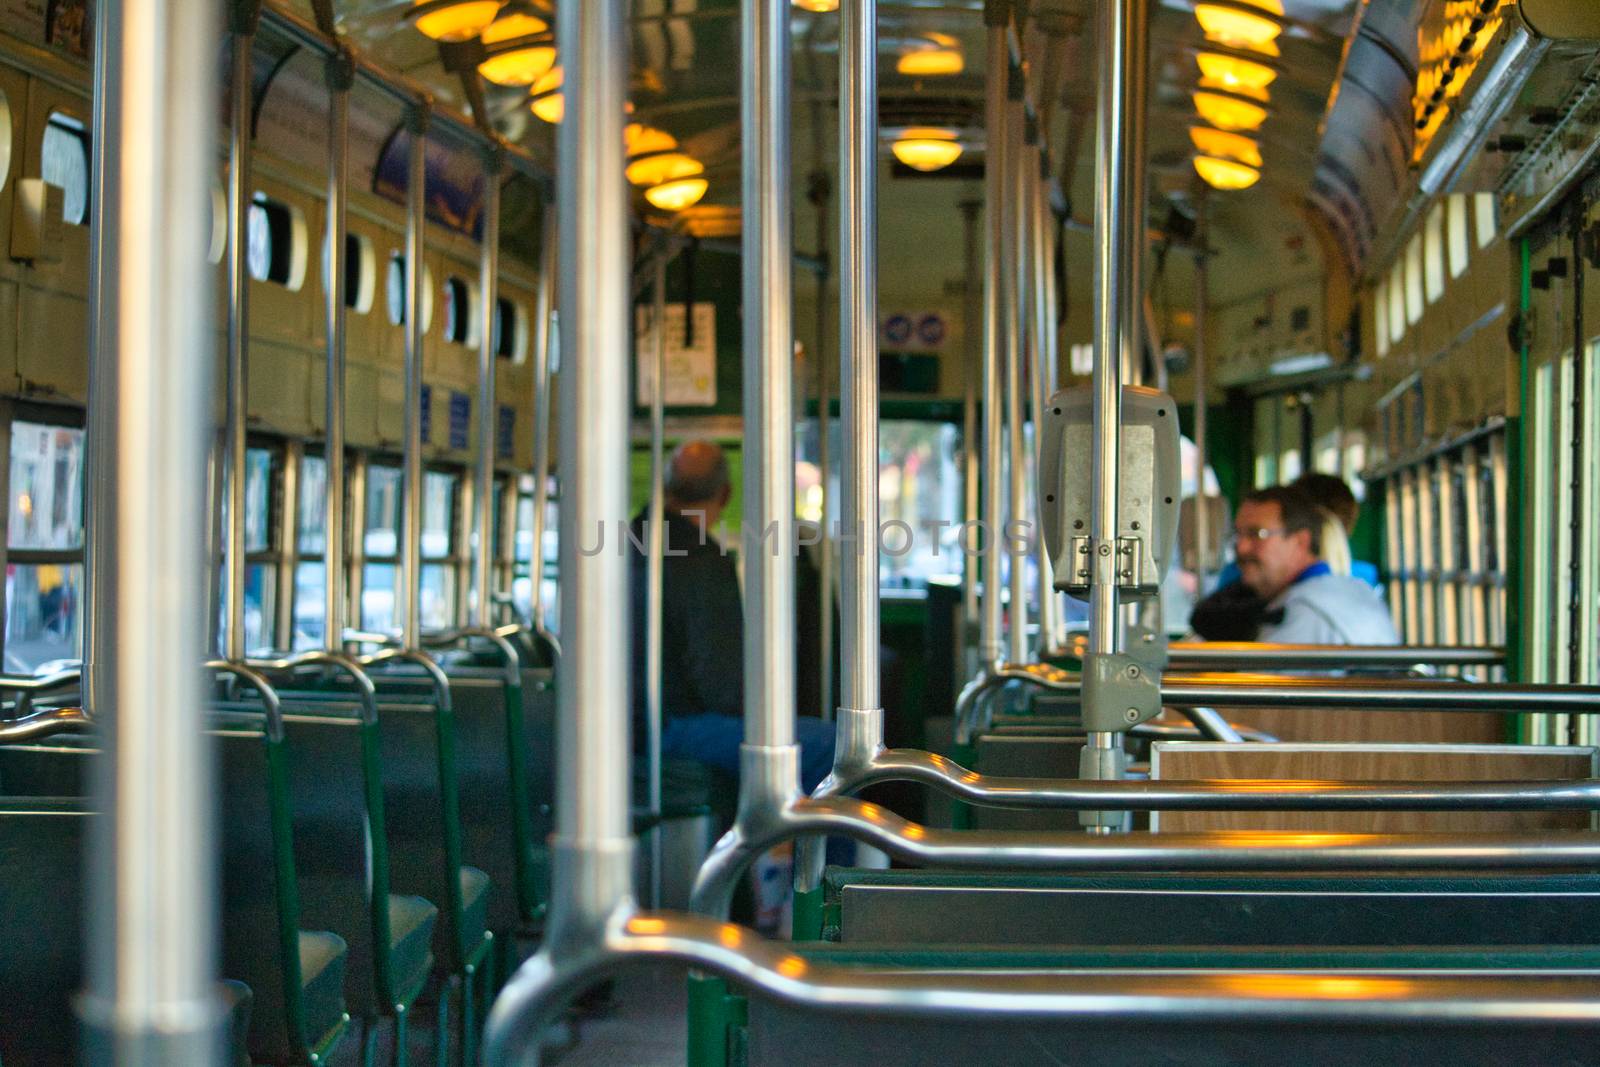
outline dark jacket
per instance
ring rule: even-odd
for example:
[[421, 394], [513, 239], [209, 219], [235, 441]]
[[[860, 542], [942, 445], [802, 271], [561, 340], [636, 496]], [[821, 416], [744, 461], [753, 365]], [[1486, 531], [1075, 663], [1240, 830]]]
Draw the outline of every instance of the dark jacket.
[[[733, 561], [710, 535], [703, 535], [693, 521], [669, 509], [665, 514], [665, 554], [663, 560], [662, 704], [663, 716], [681, 716], [709, 712], [737, 716], [743, 714], [743, 629], [741, 593]], [[633, 537], [628, 546], [631, 562], [632, 640], [632, 683], [636, 746], [643, 746], [646, 678], [647, 560], [636, 545], [646, 544], [644, 512], [631, 522]]]

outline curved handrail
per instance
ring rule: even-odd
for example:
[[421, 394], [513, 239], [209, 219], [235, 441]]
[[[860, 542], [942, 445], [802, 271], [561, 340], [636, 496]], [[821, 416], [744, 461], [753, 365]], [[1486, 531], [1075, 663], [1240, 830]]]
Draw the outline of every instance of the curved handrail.
[[[1168, 670], [1221, 670], [1243, 665], [1257, 670], [1320, 668], [1341, 669], [1382, 667], [1441, 666], [1502, 666], [1507, 655], [1503, 646], [1435, 646], [1294, 644], [1195, 641], [1168, 644]], [[1087, 640], [1079, 634], [1066, 645], [1046, 650], [1044, 658], [1072, 657], [1081, 659], [1087, 648]]]
[[493, 644], [501, 653], [505, 675], [504, 682], [509, 685], [520, 685], [520, 658], [507, 637], [522, 631], [520, 626], [490, 628], [486, 627], [468, 626], [424, 633], [422, 637], [423, 648], [444, 648], [476, 638]]
[[284, 726], [280, 699], [276, 690], [265, 676], [250, 666], [221, 659], [205, 661], [204, 669], [220, 673], [230, 674], [252, 686], [261, 694], [269, 739], [276, 741], [284, 740]]
[[355, 660], [346, 655], [319, 650], [314, 650], [288, 657], [273, 659], [261, 659], [253, 658], [246, 660], [247, 666], [262, 672], [290, 672], [313, 666], [330, 666], [342, 671], [351, 677], [356, 686], [363, 723], [377, 723], [377, 702], [375, 685], [370, 676]]
[[1600, 1020], [1600, 1002], [1593, 997], [1593, 977], [1568, 974], [1484, 975], [1378, 971], [1335, 975], [1285, 971], [1259, 972], [1228, 970], [1182, 973], [1120, 973], [1009, 971], [919, 973], [902, 969], [855, 967], [809, 960], [742, 927], [688, 915], [641, 913], [622, 907], [605, 922], [596, 944], [564, 952], [545, 947], [510, 978], [489, 1015], [485, 1034], [484, 1063], [520, 1064], [548, 1025], [573, 996], [619, 969], [648, 963], [679, 964], [722, 977], [790, 1006], [832, 1011], [851, 1010], [945, 1019], [1050, 1018], [1100, 1024], [1111, 1018], [1138, 1019], [1148, 1023], [1229, 1024], [1270, 1021], [1275, 1024], [1424, 1025], [1472, 1020], [1476, 1023], [1592, 1024]]
[[409, 662], [420, 666], [429, 677], [434, 686], [438, 709], [447, 716], [452, 710], [448, 678], [435, 660], [423, 651], [394, 647], [387, 647], [374, 653], [356, 658], [356, 662], [363, 667], [371, 667], [396, 662]]
[[61, 733], [92, 728], [96, 723], [82, 707], [61, 707], [47, 709], [18, 718], [0, 721], [0, 744], [18, 743], [35, 740]]
[[27, 717], [35, 698], [42, 693], [82, 683], [83, 669], [79, 667], [55, 672], [45, 675], [0, 675], [0, 692], [14, 692], [18, 694], [14, 707], [16, 719]]

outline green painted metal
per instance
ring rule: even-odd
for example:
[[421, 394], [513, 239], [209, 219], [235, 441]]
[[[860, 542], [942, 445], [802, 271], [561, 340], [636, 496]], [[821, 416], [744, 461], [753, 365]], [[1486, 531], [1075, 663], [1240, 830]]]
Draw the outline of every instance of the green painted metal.
[[687, 979], [687, 1052], [686, 1067], [729, 1067], [729, 1045], [731, 1028], [735, 1025], [744, 1025], [744, 997], [730, 994], [725, 980], [691, 971]]
[[264, 732], [263, 737], [270, 789], [271, 832], [274, 852], [273, 860], [277, 886], [278, 936], [282, 961], [283, 996], [289, 1047], [312, 1051], [312, 1061], [316, 1063], [316, 1055], [307, 1038], [301, 994], [302, 988], [298, 927], [299, 915], [297, 876], [293, 855], [292, 815], [288, 801], [287, 749], [283, 742]]
[[508, 745], [507, 762], [511, 794], [511, 813], [514, 841], [515, 890], [519, 911], [524, 921], [534, 922], [540, 913], [542, 903], [537, 880], [537, 866], [534, 856], [534, 835], [531, 810], [527, 809], [531, 793], [527, 763], [528, 742], [524, 714], [522, 687], [520, 683], [504, 685]]
[[794, 895], [792, 925], [792, 940], [798, 942], [821, 940], [823, 923], [823, 889], [819, 886], [810, 891], [796, 891]]
[[404, 993], [396, 987], [391, 950], [392, 936], [389, 913], [390, 882], [379, 734], [377, 721], [363, 721], [360, 728], [364, 787], [371, 853], [369, 901], [376, 990], [379, 1001], [399, 1011]]

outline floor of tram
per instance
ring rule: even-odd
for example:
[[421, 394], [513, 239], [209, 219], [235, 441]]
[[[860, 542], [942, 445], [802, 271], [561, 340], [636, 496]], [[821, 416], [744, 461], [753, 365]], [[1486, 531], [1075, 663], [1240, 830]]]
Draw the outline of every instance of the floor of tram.
[[619, 976], [603, 1006], [594, 1006], [579, 1015], [576, 1029], [577, 1043], [562, 1052], [547, 1054], [545, 1062], [562, 1067], [677, 1067], [684, 1063], [686, 1044], [686, 988], [684, 972], [674, 969], [653, 968]]

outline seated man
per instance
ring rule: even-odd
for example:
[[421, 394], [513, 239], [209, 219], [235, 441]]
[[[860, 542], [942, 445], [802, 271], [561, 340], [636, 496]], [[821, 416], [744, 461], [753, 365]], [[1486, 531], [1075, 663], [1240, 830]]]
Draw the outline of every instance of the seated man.
[[1243, 585], [1267, 603], [1255, 639], [1262, 642], [1300, 644], [1399, 644], [1399, 638], [1387, 609], [1376, 590], [1359, 579], [1334, 574], [1319, 556], [1320, 510], [1302, 491], [1293, 487], [1275, 487], [1248, 494], [1236, 514], [1234, 542]]
[[[734, 564], [711, 532], [731, 497], [728, 463], [716, 444], [700, 440], [683, 443], [672, 455], [665, 483], [662, 630], [662, 758], [695, 760], [736, 778], [740, 771], [739, 749], [743, 736], [744, 663], [741, 591]], [[646, 658], [648, 592], [646, 555], [634, 549], [631, 569], [633, 694], [636, 747], [642, 751], [645, 736]], [[795, 738], [801, 746], [801, 786], [808, 792], [832, 769], [834, 726], [810, 715], [798, 717]], [[633, 544], [647, 544], [647, 511], [632, 520]]]

